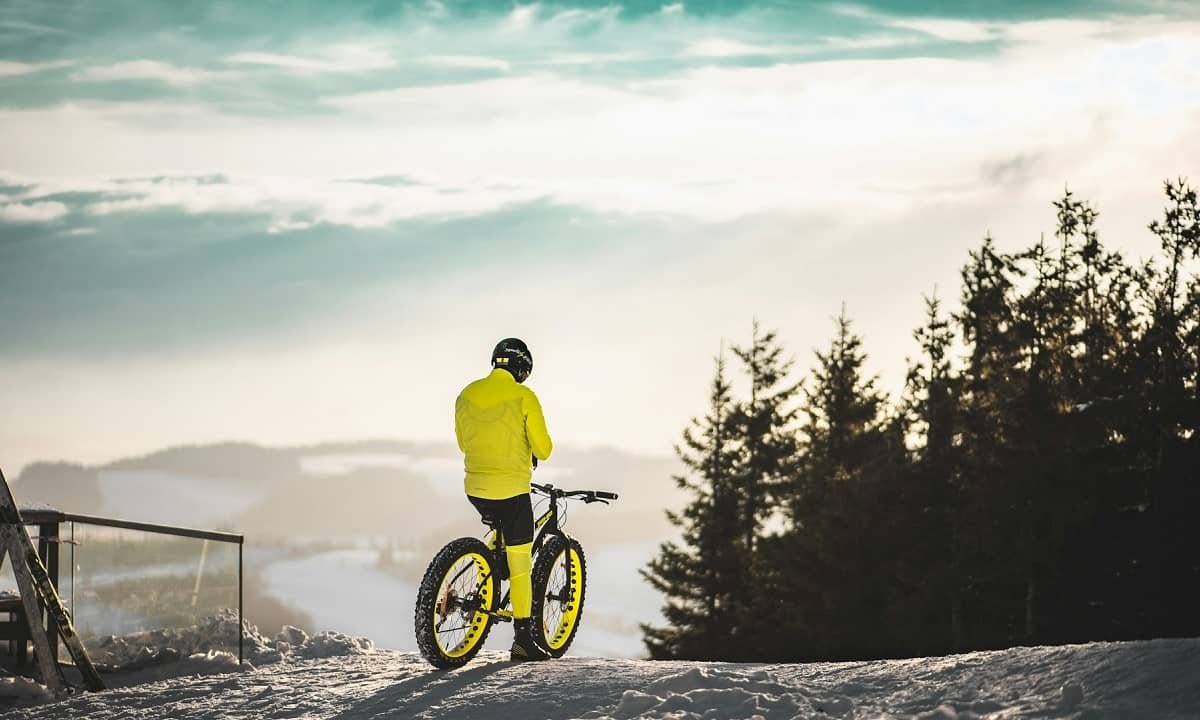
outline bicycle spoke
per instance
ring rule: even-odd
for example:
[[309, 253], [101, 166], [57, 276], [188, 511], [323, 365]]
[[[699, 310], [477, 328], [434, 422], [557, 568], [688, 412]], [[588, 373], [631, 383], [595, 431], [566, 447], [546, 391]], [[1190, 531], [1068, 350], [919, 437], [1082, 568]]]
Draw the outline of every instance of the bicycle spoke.
[[[445, 640], [440, 641], [443, 647], [456, 648], [466, 639], [466, 633], [473, 628], [472, 619], [477, 611], [470, 611], [464, 605], [471, 605], [471, 599], [478, 596], [477, 575], [470, 572], [479, 569], [476, 561], [470, 558], [464, 558], [460, 567], [451, 567], [444, 582], [445, 586], [443, 601], [438, 609], [434, 632]], [[461, 623], [457, 626], [444, 627], [452, 619], [456, 619]]]
[[465, 567], [462, 568], [454, 577], [449, 580], [450, 584], [452, 585], [462, 576], [469, 570], [474, 567], [474, 562], [469, 560]]
[[547, 583], [547, 590], [546, 601], [543, 611], [543, 629], [547, 637], [553, 637], [558, 634], [564, 621], [565, 606], [570, 604], [573, 598], [573, 594], [570, 589], [570, 576], [571, 560], [569, 550], [556, 559]]

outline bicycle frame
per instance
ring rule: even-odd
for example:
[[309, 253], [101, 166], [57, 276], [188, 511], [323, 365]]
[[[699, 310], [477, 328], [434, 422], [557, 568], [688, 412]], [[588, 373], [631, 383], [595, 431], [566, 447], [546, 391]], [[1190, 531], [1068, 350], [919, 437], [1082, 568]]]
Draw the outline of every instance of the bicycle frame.
[[[550, 498], [550, 507], [535, 520], [535, 536], [532, 543], [531, 558], [536, 558], [547, 540], [548, 536], [559, 536], [567, 543], [569, 540], [559, 523], [559, 500], [580, 499], [586, 503], [601, 502], [606, 504], [610, 500], [618, 498], [616, 494], [602, 491], [566, 491], [550, 485], [541, 485], [534, 483], [531, 487], [531, 491]], [[510, 601], [510, 594], [507, 589], [498, 604], [499, 610], [481, 610], [495, 619], [507, 622], [512, 620], [511, 610], [505, 609]], [[498, 528], [492, 527], [484, 538], [486, 544], [496, 553], [504, 551], [505, 546]], [[478, 581], [476, 593], [492, 576], [493, 572], [489, 567], [489, 572]]]

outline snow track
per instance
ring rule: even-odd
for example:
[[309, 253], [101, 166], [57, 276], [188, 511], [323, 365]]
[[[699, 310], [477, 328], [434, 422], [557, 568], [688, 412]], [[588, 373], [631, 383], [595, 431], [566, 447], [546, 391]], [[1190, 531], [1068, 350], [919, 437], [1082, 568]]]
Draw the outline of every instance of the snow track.
[[537, 664], [512, 664], [501, 654], [487, 651], [463, 669], [447, 672], [432, 671], [413, 653], [379, 652], [309, 660], [295, 659], [241, 672], [184, 676], [46, 703], [3, 708], [3, 717], [15, 720], [151, 718], [279, 718], [513, 720], [629, 718], [793, 720], [797, 718], [968, 720], [975, 718], [1142, 718], [1192, 720], [1200, 719], [1200, 640], [1160, 640], [1134, 643], [1104, 643], [1048, 648], [1027, 648], [926, 659], [793, 665], [751, 665], [572, 658]]

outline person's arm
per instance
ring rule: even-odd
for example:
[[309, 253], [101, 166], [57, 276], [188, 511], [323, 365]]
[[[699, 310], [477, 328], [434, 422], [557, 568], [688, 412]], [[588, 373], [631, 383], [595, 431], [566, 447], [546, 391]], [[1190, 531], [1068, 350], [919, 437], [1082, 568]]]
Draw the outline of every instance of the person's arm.
[[534, 457], [540, 460], [546, 460], [550, 457], [553, 447], [552, 441], [548, 433], [542, 409], [536, 395], [531, 391], [525, 395], [524, 405], [527, 434]]

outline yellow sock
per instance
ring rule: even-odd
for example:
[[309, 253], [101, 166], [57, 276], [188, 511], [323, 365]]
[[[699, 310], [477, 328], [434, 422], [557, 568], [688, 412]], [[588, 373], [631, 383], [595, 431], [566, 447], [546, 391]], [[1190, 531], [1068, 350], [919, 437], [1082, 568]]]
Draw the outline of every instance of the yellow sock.
[[520, 619], [529, 618], [531, 614], [532, 592], [530, 573], [531, 573], [531, 554], [532, 542], [520, 545], [508, 545], [506, 551], [510, 576], [510, 595], [514, 619]]

